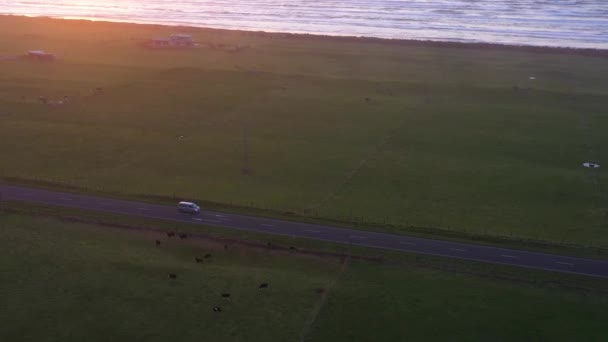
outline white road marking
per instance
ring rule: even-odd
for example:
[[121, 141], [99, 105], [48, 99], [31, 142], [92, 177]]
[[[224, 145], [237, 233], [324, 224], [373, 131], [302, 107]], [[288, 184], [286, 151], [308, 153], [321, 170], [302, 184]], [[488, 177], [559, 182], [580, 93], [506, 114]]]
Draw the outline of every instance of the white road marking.
[[519, 259], [519, 258], [518, 256], [506, 255], [501, 255], [502, 257], [509, 258]]
[[315, 230], [305, 230], [303, 231], [315, 233], [319, 233], [321, 231]]
[[413, 245], [411, 246], [417, 245], [415, 243], [407, 242], [400, 242], [401, 244], [408, 245]]
[[191, 218], [194, 220], [198, 221], [202, 221], [202, 219], [200, 218]]
[[59, 199], [63, 200], [72, 201], [73, 199], [65, 197], [62, 197]]
[[275, 226], [272, 224], [261, 224], [264, 226], [271, 227]]
[[365, 239], [365, 237], [359, 236], [350, 236], [350, 238], [361, 239]]
[[450, 248], [450, 250], [461, 252], [465, 252], [468, 251], [464, 249]]
[[565, 262], [555, 262], [558, 264], [569, 266], [574, 266], [574, 264]]

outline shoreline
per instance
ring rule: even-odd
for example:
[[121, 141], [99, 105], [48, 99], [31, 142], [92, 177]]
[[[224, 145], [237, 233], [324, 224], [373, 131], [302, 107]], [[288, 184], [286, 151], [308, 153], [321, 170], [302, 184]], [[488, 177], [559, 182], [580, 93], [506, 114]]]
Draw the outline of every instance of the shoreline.
[[3, 18], [33, 20], [33, 21], [42, 20], [57, 22], [68, 21], [66, 22], [111, 25], [124, 25], [154, 28], [174, 28], [188, 33], [205, 32], [213, 32], [233, 34], [254, 35], [262, 37], [278, 37], [291, 40], [325, 41], [347, 43], [363, 43], [380, 44], [396, 46], [409, 46], [426, 47], [472, 49], [552, 54], [578, 55], [595, 57], [608, 58], [608, 49], [566, 47], [527, 45], [515, 45], [496, 43], [472, 42], [464, 42], [436, 40], [401, 39], [358, 36], [337, 35], [283, 32], [278, 32], [258, 30], [234, 29], [228, 29], [199, 26], [176, 25], [112, 20], [108, 19], [98, 20], [82, 18], [61, 18], [45, 16], [35, 16], [4, 14], [0, 14], [0, 20]]

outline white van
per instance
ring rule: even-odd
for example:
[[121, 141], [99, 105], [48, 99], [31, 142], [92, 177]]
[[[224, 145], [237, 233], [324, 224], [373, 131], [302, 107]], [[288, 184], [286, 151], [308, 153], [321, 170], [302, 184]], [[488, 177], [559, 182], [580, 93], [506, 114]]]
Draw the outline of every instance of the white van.
[[178, 211], [180, 212], [193, 214], [200, 213], [201, 210], [199, 206], [194, 203], [182, 201], [178, 203]]

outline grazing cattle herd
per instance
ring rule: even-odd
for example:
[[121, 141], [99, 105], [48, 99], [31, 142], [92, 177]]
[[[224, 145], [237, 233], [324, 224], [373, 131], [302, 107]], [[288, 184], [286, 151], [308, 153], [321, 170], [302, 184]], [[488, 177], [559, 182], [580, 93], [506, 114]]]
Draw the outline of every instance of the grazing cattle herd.
[[[181, 239], [186, 239], [188, 234], [182, 233], [176, 233], [172, 231], [169, 231], [165, 233], [167, 237], [170, 238], [177, 236]], [[194, 259], [196, 263], [204, 263], [205, 259], [209, 260], [212, 259], [212, 254], [208, 253], [201, 257], [195, 257]], [[220, 294], [221, 298], [229, 302], [231, 298], [231, 293], [227, 292], [221, 292]], [[269, 283], [265, 282], [258, 286], [259, 289], [269, 289]], [[169, 273], [168, 278], [172, 280], [177, 280], [177, 274], [173, 273]], [[213, 309], [214, 312], [222, 312], [221, 306], [214, 306]], [[155, 240], [155, 244], [157, 247], [161, 245], [161, 240]], [[228, 250], [228, 245], [224, 243], [224, 250]], [[290, 251], [294, 251], [297, 249], [294, 247], [290, 247]], [[268, 246], [272, 246], [269, 242]]]

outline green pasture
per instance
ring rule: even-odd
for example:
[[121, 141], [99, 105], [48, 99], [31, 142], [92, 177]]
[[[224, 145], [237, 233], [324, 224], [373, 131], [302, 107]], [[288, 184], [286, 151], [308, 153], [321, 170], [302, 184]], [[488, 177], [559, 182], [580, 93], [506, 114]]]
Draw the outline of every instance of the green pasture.
[[[602, 341], [606, 339], [605, 321], [608, 317], [608, 303], [605, 293], [536, 285], [423, 268], [419, 266], [352, 261], [344, 268], [337, 260], [258, 250], [231, 244], [226, 252], [221, 245], [199, 240], [184, 241], [169, 239], [160, 234], [127, 232], [100, 226], [4, 213], [0, 218], [0, 273], [2, 277], [0, 284], [0, 341], [128, 341], [145, 339], [151, 341], [298, 341], [303, 335], [307, 341], [450, 340], [570, 340]], [[198, 264], [193, 259], [211, 253], [213, 260]], [[269, 282], [270, 288], [262, 290], [257, 289], [261, 282]], [[221, 299], [222, 292], [231, 292], [231, 301]], [[167, 279], [170, 272], [179, 276], [176, 280]], [[215, 305], [223, 308], [221, 313], [212, 312]], [[161, 246], [155, 246], [154, 239], [161, 239]], [[325, 294], [319, 294], [317, 288], [325, 288]]]
[[[56, 63], [31, 63], [23, 61], [0, 60], [0, 177], [59, 182], [108, 192], [167, 196], [286, 211], [341, 220], [392, 224], [405, 233], [407, 225], [608, 247], [606, 189], [599, 172], [581, 167], [586, 160], [602, 163], [608, 150], [606, 109], [608, 104], [608, 59], [571, 54], [543, 53], [470, 47], [462, 48], [317, 38], [293, 38], [281, 35], [123, 24], [94, 23], [4, 17], [0, 19], [0, 56], [9, 56], [36, 48], [56, 53], [62, 58]], [[163, 51], [139, 48], [138, 41], [175, 32], [190, 32], [204, 46], [195, 50]], [[207, 43], [247, 46], [238, 54], [207, 47]], [[57, 106], [41, 105], [39, 96], [59, 100], [68, 95], [69, 103]], [[95, 87], [104, 87], [103, 95], [90, 96]]]
[[420, 269], [405, 269], [398, 273], [393, 267], [364, 264], [354, 264], [333, 289], [324, 309], [312, 334], [312, 341], [512, 341], [544, 340], [549, 341], [602, 341], [608, 338], [608, 331], [604, 328], [608, 313], [608, 298], [603, 295], [599, 296], [570, 293], [561, 290], [520, 286], [506, 282], [478, 279], [464, 275], [437, 272]]
[[[155, 235], [135, 235], [128, 233], [106, 232], [100, 227], [41, 219], [33, 219], [12, 215], [1, 219], [0, 244], [3, 256], [0, 261], [3, 280], [0, 285], [0, 319], [2, 323], [0, 338], [5, 341], [91, 341], [173, 340], [188, 341], [251, 341], [253, 336], [259, 341], [296, 340], [301, 332], [302, 326], [319, 295], [314, 290], [326, 286], [338, 263], [281, 257], [239, 249], [224, 251], [222, 247], [211, 244], [199, 246]], [[200, 264], [195, 262], [195, 257], [202, 257], [208, 253], [213, 257]], [[221, 293], [231, 293], [230, 301], [222, 299]], [[257, 289], [264, 281], [269, 284], [269, 289]], [[178, 275], [174, 281], [168, 278], [169, 272]], [[161, 247], [155, 247], [154, 239], [161, 239]], [[216, 305], [222, 309], [220, 313], [212, 311]]]

